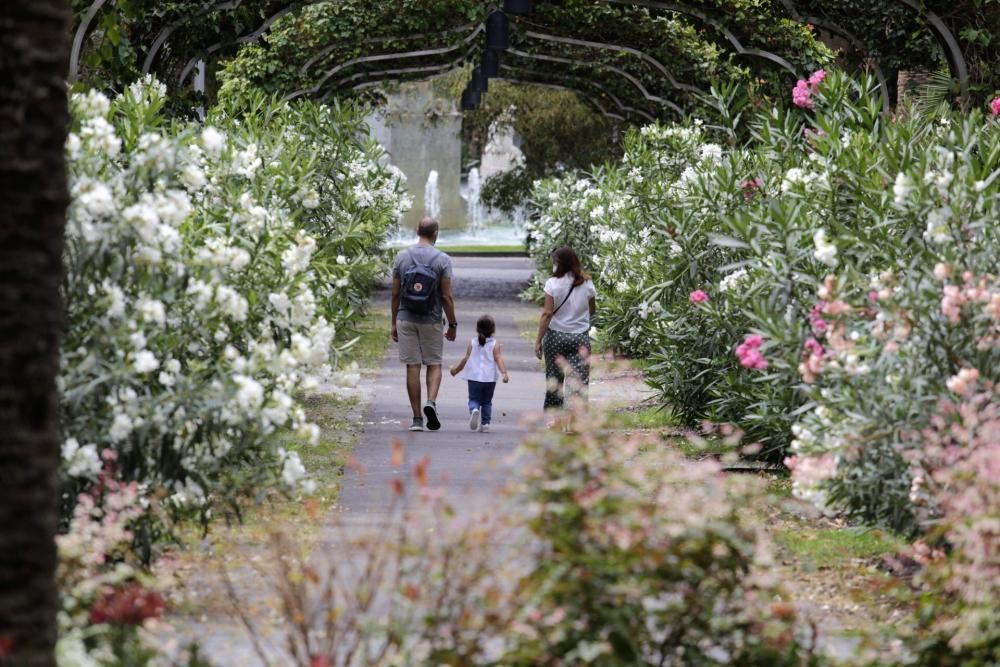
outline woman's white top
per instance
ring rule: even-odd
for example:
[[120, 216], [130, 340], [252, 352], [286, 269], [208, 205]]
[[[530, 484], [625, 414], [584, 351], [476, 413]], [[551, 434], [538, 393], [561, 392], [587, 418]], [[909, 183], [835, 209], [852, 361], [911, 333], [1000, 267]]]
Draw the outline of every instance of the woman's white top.
[[497, 342], [493, 337], [487, 338], [485, 346], [480, 346], [478, 336], [471, 340], [471, 352], [468, 360], [460, 375], [462, 379], [486, 383], [497, 382], [499, 378], [499, 369], [494, 357], [494, 352]]
[[[596, 290], [591, 279], [577, 286], [570, 295], [570, 290], [575, 279], [573, 274], [569, 273], [560, 278], [550, 277], [544, 285], [544, 292], [552, 297], [554, 302], [554, 308], [558, 308], [549, 324], [549, 328], [555, 331], [574, 334], [590, 332], [590, 316], [589, 305], [590, 299], [596, 297]], [[568, 293], [570, 299], [566, 299]], [[564, 300], [565, 304], [560, 307]]]

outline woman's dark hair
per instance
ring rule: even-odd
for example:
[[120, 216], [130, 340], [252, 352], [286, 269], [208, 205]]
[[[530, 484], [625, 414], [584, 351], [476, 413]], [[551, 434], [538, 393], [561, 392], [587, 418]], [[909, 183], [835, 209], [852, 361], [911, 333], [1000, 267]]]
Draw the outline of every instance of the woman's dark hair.
[[488, 338], [494, 335], [496, 328], [495, 319], [491, 316], [487, 314], [482, 316], [477, 320], [476, 328], [478, 335], [478, 341], [481, 346], [485, 346]]
[[560, 278], [571, 272], [574, 276], [573, 285], [579, 285], [592, 278], [584, 269], [577, 254], [573, 248], [567, 245], [554, 249], [551, 256], [555, 264], [553, 277]]

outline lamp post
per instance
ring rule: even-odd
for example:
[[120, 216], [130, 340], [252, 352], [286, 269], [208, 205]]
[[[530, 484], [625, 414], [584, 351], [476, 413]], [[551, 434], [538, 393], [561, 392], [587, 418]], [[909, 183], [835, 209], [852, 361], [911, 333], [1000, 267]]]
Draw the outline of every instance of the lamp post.
[[471, 80], [469, 86], [470, 89], [480, 94], [488, 91], [488, 78], [483, 71], [482, 66], [477, 66], [472, 70]]
[[510, 46], [510, 31], [509, 20], [506, 14], [502, 11], [498, 10], [494, 10], [487, 15], [486, 24], [486, 48], [499, 52], [508, 50]]
[[481, 93], [472, 89], [471, 87], [467, 87], [463, 92], [461, 98], [461, 111], [470, 111], [475, 110], [479, 107], [481, 100]]
[[531, 5], [530, 0], [505, 0], [504, 5], [504, 11], [513, 15], [526, 15], [530, 13], [531, 9]]
[[480, 67], [484, 75], [489, 78], [496, 78], [499, 74], [500, 57], [499, 53], [490, 49], [485, 49], [482, 55]]

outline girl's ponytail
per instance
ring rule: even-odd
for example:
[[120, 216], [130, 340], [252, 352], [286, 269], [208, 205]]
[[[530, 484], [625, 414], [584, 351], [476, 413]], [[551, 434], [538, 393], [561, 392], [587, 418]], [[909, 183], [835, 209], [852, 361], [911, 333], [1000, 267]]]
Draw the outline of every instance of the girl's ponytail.
[[476, 328], [478, 336], [478, 342], [481, 347], [486, 345], [487, 339], [494, 335], [496, 327], [494, 319], [488, 314], [480, 317], [477, 322]]

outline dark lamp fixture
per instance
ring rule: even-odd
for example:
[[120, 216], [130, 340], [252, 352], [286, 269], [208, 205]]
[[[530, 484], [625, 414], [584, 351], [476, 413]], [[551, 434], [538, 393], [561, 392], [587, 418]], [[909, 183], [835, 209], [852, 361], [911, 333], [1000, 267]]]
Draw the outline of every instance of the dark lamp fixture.
[[461, 98], [461, 111], [470, 111], [478, 109], [481, 99], [481, 94], [467, 87], [463, 92]]
[[489, 78], [496, 78], [499, 74], [500, 56], [498, 52], [488, 49], [483, 52], [480, 67], [484, 75]]
[[509, 19], [503, 11], [497, 10], [493, 10], [488, 16], [486, 20], [486, 48], [497, 51], [506, 51], [510, 45], [510, 34]]
[[525, 15], [530, 13], [531, 9], [531, 5], [530, 0], [505, 0], [504, 5], [504, 11], [513, 15]]
[[485, 93], [488, 89], [488, 78], [484, 73], [481, 66], [478, 66], [473, 69], [469, 86], [470, 89], [479, 93]]

